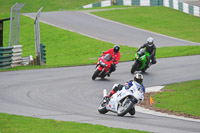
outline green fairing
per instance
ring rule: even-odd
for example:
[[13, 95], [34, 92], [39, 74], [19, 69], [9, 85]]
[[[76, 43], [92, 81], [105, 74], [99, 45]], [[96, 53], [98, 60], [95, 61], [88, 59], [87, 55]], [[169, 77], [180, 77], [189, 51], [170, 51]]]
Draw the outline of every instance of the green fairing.
[[136, 61], [136, 59], [139, 63], [140, 64], [141, 63], [143, 65], [139, 65], [137, 69], [137, 70], [141, 70], [145, 68], [147, 60], [148, 57], [149, 59], [150, 55], [148, 52], [144, 51], [144, 54], [140, 56], [140, 51], [136, 53], [135, 52], [135, 56], [134, 60]]

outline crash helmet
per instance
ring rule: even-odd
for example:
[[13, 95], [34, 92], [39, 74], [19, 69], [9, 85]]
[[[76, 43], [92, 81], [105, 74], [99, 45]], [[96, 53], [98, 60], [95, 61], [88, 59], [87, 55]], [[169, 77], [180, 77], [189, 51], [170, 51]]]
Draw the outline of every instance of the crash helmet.
[[134, 75], [134, 81], [136, 81], [138, 83], [142, 84], [143, 80], [143, 75], [139, 73], [138, 73]]
[[148, 47], [149, 45], [151, 47], [153, 45], [153, 41], [154, 41], [152, 37], [148, 37], [147, 40]]
[[114, 53], [116, 53], [120, 50], [120, 46], [118, 45], [116, 45], [112, 48], [114, 49]]

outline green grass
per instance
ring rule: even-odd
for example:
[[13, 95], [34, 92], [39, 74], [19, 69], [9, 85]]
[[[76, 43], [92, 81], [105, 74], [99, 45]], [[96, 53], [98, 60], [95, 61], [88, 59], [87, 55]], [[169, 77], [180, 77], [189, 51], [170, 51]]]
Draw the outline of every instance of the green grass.
[[[9, 69], [0, 70], [0, 71], [29, 69], [40, 68], [58, 67], [67, 66], [83, 65], [92, 64], [97, 61], [98, 57], [100, 56], [102, 52], [114, 46], [114, 44], [94, 39], [72, 32], [58, 28], [42, 23], [40, 23], [41, 38], [41, 42], [46, 45], [47, 56], [47, 63], [45, 67], [32, 66], [24, 67], [17, 67]], [[19, 43], [23, 45], [23, 56], [27, 56], [31, 55], [35, 56], [35, 49], [34, 30], [33, 19], [26, 17], [21, 15], [20, 26], [20, 41]], [[152, 10], [151, 14], [154, 14], [153, 11], [160, 11], [161, 16], [165, 16], [165, 12], [170, 10], [169, 14], [175, 14], [173, 18], [175, 19], [175, 16], [179, 16], [180, 14], [186, 18], [191, 23], [196, 24], [196, 17], [191, 16], [183, 14], [177, 11], [172, 11], [172, 9], [161, 7], [139, 7], [135, 8], [118, 10], [99, 12], [98, 13], [108, 14], [115, 13], [111, 16], [116, 16], [115, 12], [123, 15], [116, 15], [122, 17], [127, 18], [127, 22], [132, 21], [128, 19], [129, 14], [135, 13], [143, 15], [146, 13], [146, 17], [149, 16], [154, 17], [148, 13], [144, 10]], [[191, 55], [196, 55], [200, 54], [200, 46], [177, 46], [173, 47], [167, 47], [157, 48], [156, 58], [172, 57]], [[126, 46], [121, 46], [121, 52], [122, 56], [120, 61], [128, 61], [132, 60], [135, 52], [137, 48], [130, 47]], [[4, 23], [4, 46], [8, 46], [9, 30], [9, 20]], [[0, 19], [9, 17], [9, 13], [0, 14]], [[145, 21], [145, 23], [141, 20], [141, 24], [145, 25], [149, 25], [153, 22]], [[168, 23], [163, 23], [162, 26], [167, 27], [168, 30], [171, 30]], [[181, 35], [189, 31], [183, 26]], [[155, 24], [157, 25], [153, 25], [155, 29], [161, 25]], [[125, 13], [130, 12], [127, 16], [126, 17]], [[195, 32], [194, 36], [200, 34]], [[195, 28], [195, 30], [199, 30], [199, 28]], [[174, 19], [171, 19], [170, 23]], [[145, 18], [141, 17], [142, 20]], [[200, 37], [195, 37], [198, 39]], [[154, 20], [152, 17], [152, 21]]]
[[18, 3], [25, 3], [24, 7], [22, 8], [21, 12], [36, 12], [41, 8], [39, 7], [43, 7], [43, 10], [41, 11], [57, 11], [61, 9], [64, 10], [68, 10], [77, 9], [83, 6], [88, 4], [93, 3], [99, 2], [99, 0], [16, 0], [0, 0], [0, 13], [10, 13], [10, 10], [13, 5], [17, 2]]
[[[41, 42], [46, 45], [47, 61], [46, 67], [39, 67], [35, 66], [27, 67], [17, 67], [9, 69], [4, 69], [0, 71], [14, 70], [18, 70], [38, 68], [60, 67], [65, 66], [70, 66], [81, 65], [92, 64], [97, 61], [101, 53], [112, 47], [114, 44], [109, 43], [91, 38], [72, 32], [51, 26], [47, 24], [41, 23], [40, 24], [41, 38]], [[19, 43], [23, 45], [23, 56], [27, 56], [31, 55], [35, 56], [35, 49], [34, 30], [34, 26], [33, 24], [34, 20], [25, 16], [21, 16], [20, 29], [20, 41]], [[190, 55], [195, 55], [200, 54], [200, 46], [179, 46], [175, 47], [166, 47], [158, 48], [156, 53], [157, 58], [170, 57]], [[135, 52], [137, 48], [125, 46], [121, 46], [121, 61], [128, 61], [132, 60]], [[4, 46], [8, 45], [9, 31], [9, 22], [6, 21], [4, 24]], [[4, 18], [9, 17], [9, 14], [0, 14], [0, 18]]]
[[160, 6], [162, 7], [139, 7], [122, 10], [114, 10], [97, 12], [93, 12], [91, 13], [99, 16], [129, 25], [144, 29], [155, 32], [174, 37], [182, 39], [196, 42], [200, 42], [200, 19], [199, 17], [195, 17], [191, 15], [183, 13], [183, 12], [175, 10], [170, 8], [164, 7]]
[[46, 132], [51, 133], [65, 132], [76, 133], [83, 133], [81, 132], [88, 133], [93, 133], [95, 132], [102, 133], [144, 133], [144, 131], [122, 129], [118, 128], [111, 128], [99, 125], [94, 125], [85, 123], [69, 122], [57, 121], [55, 120], [43, 119], [28, 117], [13, 115], [6, 114], [2, 113], [0, 113], [0, 132], [3, 133], [11, 133], [15, 132], [26, 133], [38, 133], [42, 132], [42, 133]]
[[193, 80], [195, 81], [190, 81], [172, 84], [165, 87], [164, 90], [170, 90], [168, 91], [164, 91], [160, 94], [157, 94], [153, 95], [153, 98], [155, 102], [154, 106], [157, 108], [167, 109], [167, 110], [171, 111], [175, 111], [179, 113], [183, 113], [190, 114], [194, 116], [200, 116], [200, 112], [199, 108], [200, 102], [200, 80]]

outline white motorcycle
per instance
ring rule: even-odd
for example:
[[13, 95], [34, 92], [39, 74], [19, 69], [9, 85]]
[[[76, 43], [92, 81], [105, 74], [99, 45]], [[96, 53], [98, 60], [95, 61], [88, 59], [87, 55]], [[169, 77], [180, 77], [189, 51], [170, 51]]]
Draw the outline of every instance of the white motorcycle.
[[134, 81], [133, 82], [133, 86], [132, 86], [129, 88], [128, 89], [125, 85], [120, 91], [118, 91], [110, 97], [110, 101], [106, 100], [107, 91], [105, 88], [103, 92], [104, 97], [100, 104], [98, 108], [99, 113], [104, 114], [108, 112], [109, 111], [116, 113], [117, 113], [118, 116], [123, 116], [127, 114], [128, 113], [131, 115], [135, 115], [135, 105], [143, 101], [144, 97], [144, 95], [143, 86]]

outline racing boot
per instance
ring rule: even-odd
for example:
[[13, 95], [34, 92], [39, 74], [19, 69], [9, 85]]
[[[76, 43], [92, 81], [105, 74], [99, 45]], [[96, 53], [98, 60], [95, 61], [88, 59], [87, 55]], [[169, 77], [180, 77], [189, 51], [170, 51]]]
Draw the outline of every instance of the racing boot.
[[110, 97], [116, 92], [113, 90], [111, 90], [109, 94], [110, 95], [105, 96], [106, 101], [109, 102], [110, 101]]
[[110, 77], [110, 72], [107, 72], [107, 76]]

